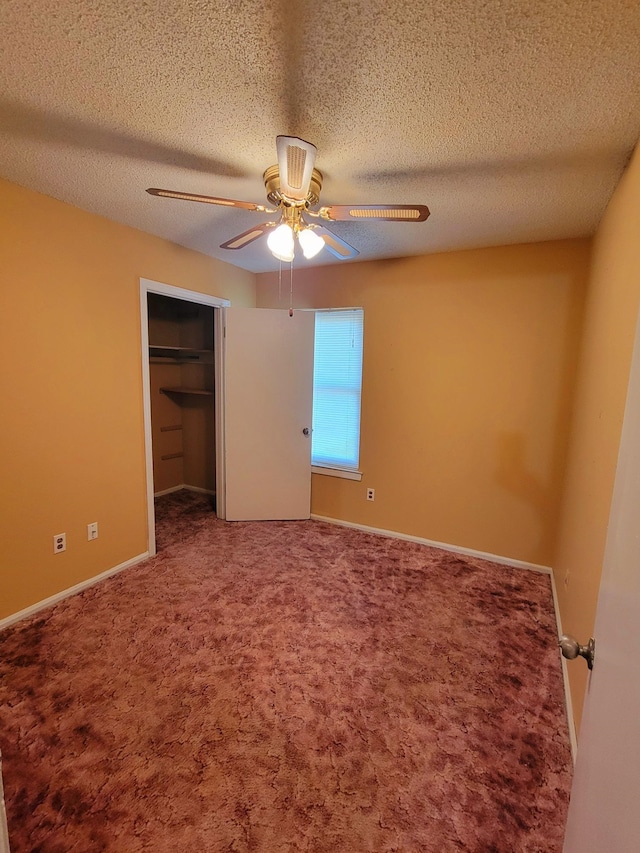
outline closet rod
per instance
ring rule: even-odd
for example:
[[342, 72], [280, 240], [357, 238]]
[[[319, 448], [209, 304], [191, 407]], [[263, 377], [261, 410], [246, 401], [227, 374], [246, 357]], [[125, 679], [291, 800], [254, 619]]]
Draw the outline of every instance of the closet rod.
[[163, 432], [179, 430], [182, 430], [183, 428], [182, 424], [178, 424], [176, 425], [161, 426], [159, 431]]

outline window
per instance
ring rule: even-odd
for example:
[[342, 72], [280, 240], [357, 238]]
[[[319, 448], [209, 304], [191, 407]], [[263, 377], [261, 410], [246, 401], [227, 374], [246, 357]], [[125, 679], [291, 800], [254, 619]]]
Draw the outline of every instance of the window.
[[357, 473], [359, 461], [360, 422], [363, 341], [363, 309], [359, 308], [319, 310], [315, 312], [315, 333], [313, 399], [312, 466], [333, 470], [319, 473], [339, 473], [334, 470]]

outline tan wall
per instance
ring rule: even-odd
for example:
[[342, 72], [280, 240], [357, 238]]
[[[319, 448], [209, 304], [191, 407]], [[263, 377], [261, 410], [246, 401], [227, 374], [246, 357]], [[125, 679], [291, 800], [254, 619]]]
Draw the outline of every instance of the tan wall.
[[[585, 314], [583, 347], [580, 361], [575, 410], [557, 552], [554, 562], [563, 629], [584, 641], [592, 635], [623, 416], [640, 295], [640, 148], [614, 194], [594, 240], [591, 275]], [[579, 726], [587, 679], [588, 668], [573, 663], [569, 668], [574, 715]]]
[[[361, 457], [362, 483], [313, 475], [312, 512], [549, 566], [554, 548], [590, 247], [588, 240], [575, 240], [298, 270], [294, 279], [294, 304], [302, 307], [363, 306], [365, 311]], [[258, 275], [257, 305], [276, 307], [278, 290], [276, 275]], [[376, 488], [376, 502], [365, 502], [366, 487]]]
[[[235, 305], [255, 305], [255, 279], [252, 274], [0, 180], [0, 314], [2, 318], [0, 373], [0, 444], [2, 459], [0, 474], [0, 617], [6, 616], [146, 551], [147, 543], [139, 297], [139, 276], [231, 299]], [[67, 533], [67, 552], [53, 555], [53, 534]], [[100, 539], [88, 543], [86, 525], [97, 520]]]

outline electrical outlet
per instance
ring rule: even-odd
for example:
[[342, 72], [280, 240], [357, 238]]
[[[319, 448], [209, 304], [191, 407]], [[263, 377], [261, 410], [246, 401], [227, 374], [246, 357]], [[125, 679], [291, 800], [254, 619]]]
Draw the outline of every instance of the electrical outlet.
[[60, 553], [66, 551], [66, 533], [62, 533], [54, 535], [53, 539], [54, 545], [54, 554]]
[[98, 538], [98, 524], [99, 523], [96, 522], [88, 524], [87, 529], [88, 540], [90, 541]]
[[371, 488], [368, 488], [366, 494], [366, 500], [369, 501], [374, 501], [375, 499], [375, 489]]

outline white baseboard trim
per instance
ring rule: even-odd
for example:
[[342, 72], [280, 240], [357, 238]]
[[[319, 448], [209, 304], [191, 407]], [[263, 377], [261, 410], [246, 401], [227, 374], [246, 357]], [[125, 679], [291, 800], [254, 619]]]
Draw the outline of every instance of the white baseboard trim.
[[202, 494], [210, 495], [212, 496], [216, 494], [215, 490], [206, 489], [201, 487], [189, 485], [190, 484], [184, 484], [183, 488], [190, 491]]
[[323, 516], [311, 514], [312, 519], [355, 529], [391, 538], [396, 538], [421, 544], [447, 551], [474, 557], [492, 562], [545, 574], [552, 575], [552, 568], [535, 564], [463, 547], [389, 530], [377, 528]]
[[[565, 698], [565, 704], [571, 749], [572, 759], [575, 766], [577, 754], [577, 735], [573, 711], [568, 672], [567, 661], [558, 650], [561, 663]], [[551, 577], [551, 582], [558, 637], [562, 636], [563, 633], [557, 591], [554, 574], [552, 572]]]
[[126, 569], [143, 561], [149, 557], [150, 552], [146, 551], [116, 566], [34, 604], [18, 612], [0, 620], [0, 630], [5, 628], [33, 615], [38, 612], [82, 591]]
[[169, 494], [176, 492], [184, 488], [184, 484], [180, 484], [166, 489], [154, 492], [154, 498], [160, 497]]
[[211, 490], [200, 487], [187, 484], [182, 484], [160, 491], [154, 493], [154, 497], [159, 497], [182, 490], [186, 490], [209, 495], [214, 495], [216, 494], [215, 490]]

